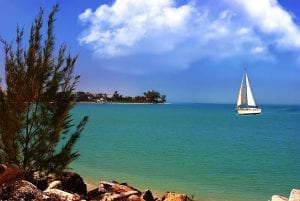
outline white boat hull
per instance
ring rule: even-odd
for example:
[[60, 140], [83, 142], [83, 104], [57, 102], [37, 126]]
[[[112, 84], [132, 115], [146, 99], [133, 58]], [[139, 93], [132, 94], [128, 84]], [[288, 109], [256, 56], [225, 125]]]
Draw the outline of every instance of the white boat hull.
[[261, 109], [259, 108], [237, 108], [237, 113], [240, 115], [248, 115], [255, 114], [259, 114], [261, 113]]

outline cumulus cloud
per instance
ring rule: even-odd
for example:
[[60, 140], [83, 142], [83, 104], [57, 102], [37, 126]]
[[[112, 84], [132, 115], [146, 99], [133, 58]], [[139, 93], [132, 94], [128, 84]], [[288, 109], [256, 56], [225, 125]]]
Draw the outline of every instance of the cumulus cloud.
[[[163, 1], [159, 0], [144, 1], [124, 0], [117, 0], [112, 6], [102, 5], [94, 12], [90, 9], [86, 9], [78, 18], [83, 22], [88, 23], [90, 27], [85, 32], [80, 39], [81, 44], [91, 44], [98, 53], [104, 56], [120, 56], [135, 53], [135, 49], [131, 48], [140, 42], [146, 44], [137, 51], [152, 52], [163, 52], [172, 49], [177, 41], [180, 34], [184, 32], [192, 12], [192, 7], [188, 5], [184, 5], [176, 8], [174, 2], [170, 0]], [[156, 41], [160, 44], [151, 44], [151, 43]], [[149, 41], [142, 41], [146, 39]]]
[[299, 28], [293, 21], [293, 16], [287, 11], [282, 7], [280, 5], [276, 0], [250, 0], [252, 1], [244, 0], [235, 0], [235, 2], [239, 4], [242, 8], [244, 8], [248, 15], [252, 20], [253, 25], [259, 27], [261, 31], [262, 31], [268, 34], [276, 34], [276, 39], [277, 44], [283, 47], [288, 48], [300, 48], [300, 32]]
[[[298, 27], [294, 24], [291, 15], [280, 6], [276, 0], [236, 0], [232, 1], [223, 0], [225, 8], [215, 9], [214, 5], [202, 6], [195, 1], [178, 6], [174, 0], [153, 0], [149, 1], [135, 0], [117, 0], [110, 6], [105, 4], [101, 5], [94, 11], [89, 8], [79, 15], [79, 19], [85, 27], [79, 39], [80, 44], [88, 46], [93, 50], [95, 56], [100, 58], [105, 67], [118, 71], [134, 73], [140, 73], [165, 70], [179, 70], [188, 68], [193, 63], [206, 59], [220, 60], [231, 58], [247, 59], [250, 55], [252, 59], [268, 59], [272, 57], [268, 47], [270, 45], [284, 46], [286, 48], [300, 48], [300, 36]], [[239, 11], [243, 8], [245, 13]], [[256, 28], [260, 29], [259, 34]]]

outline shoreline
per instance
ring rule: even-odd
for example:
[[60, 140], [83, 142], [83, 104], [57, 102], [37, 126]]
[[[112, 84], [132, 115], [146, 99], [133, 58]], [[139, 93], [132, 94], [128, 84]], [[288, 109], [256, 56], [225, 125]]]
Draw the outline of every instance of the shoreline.
[[[90, 179], [80, 174], [82, 177], [87, 187], [88, 192], [89, 191], [99, 187], [100, 183], [104, 181], [110, 182], [114, 180], [107, 181], [107, 180], [93, 181]], [[155, 198], [162, 196], [165, 192], [166, 191], [162, 191], [155, 189], [154, 189], [150, 187], [145, 189], [140, 186], [133, 185], [129, 182], [127, 181], [123, 181], [125, 182], [130, 186], [131, 186], [143, 192], [147, 190], [150, 190]], [[182, 192], [175, 192], [178, 193], [184, 193]], [[118, 180], [117, 182], [119, 182]]]
[[218, 198], [204, 196], [197, 192], [193, 193], [188, 192], [183, 189], [176, 189], [168, 188], [168, 184], [159, 183], [161, 184], [159, 185], [154, 185], [148, 184], [147, 186], [147, 182], [143, 179], [139, 181], [139, 182], [134, 179], [121, 179], [121, 177], [112, 177], [110, 178], [106, 177], [100, 178], [96, 180], [96, 178], [91, 178], [90, 176], [86, 175], [83, 173], [73, 169], [73, 171], [74, 171], [80, 175], [89, 188], [95, 188], [99, 187], [101, 181], [111, 182], [115, 181], [119, 183], [125, 183], [129, 186], [131, 186], [143, 192], [150, 190], [155, 198], [158, 198], [162, 196], [167, 192], [174, 192], [177, 194], [184, 194], [191, 198], [192, 197], [194, 197], [193, 201], [201, 201], [205, 200], [214, 201], [221, 201], [217, 199]]
[[220, 197], [212, 196], [208, 197], [207, 195], [195, 194], [190, 194], [184, 191], [173, 190], [167, 189], [161, 190], [163, 189], [154, 188], [151, 186], [146, 187], [140, 184], [132, 183], [132, 182], [128, 180], [122, 181], [123, 180], [109, 179], [105, 179], [96, 181], [89, 178], [85, 175], [80, 174], [82, 177], [84, 181], [87, 186], [87, 191], [92, 190], [96, 188], [99, 188], [101, 184], [99, 183], [104, 182], [113, 182], [115, 181], [119, 183], [125, 182], [128, 186], [135, 188], [142, 192], [151, 191], [152, 194], [155, 199], [163, 197], [166, 193], [174, 193], [180, 195], [185, 195], [192, 201], [222, 201], [220, 200], [221, 198]]
[[81, 101], [79, 102], [75, 102], [75, 104], [89, 104], [104, 105], [168, 105], [172, 103], [133, 103], [113, 102], [101, 103], [93, 102], [85, 101]]

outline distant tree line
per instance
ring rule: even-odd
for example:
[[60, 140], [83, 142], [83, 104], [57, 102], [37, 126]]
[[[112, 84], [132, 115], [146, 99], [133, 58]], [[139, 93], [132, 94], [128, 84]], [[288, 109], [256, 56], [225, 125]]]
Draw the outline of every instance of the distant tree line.
[[155, 104], [160, 103], [165, 103], [166, 101], [166, 95], [162, 95], [158, 92], [153, 90], [145, 92], [144, 92], [142, 96], [133, 96], [135, 97], [129, 96], [124, 96], [120, 94], [116, 90], [113, 94], [101, 93], [95, 93], [85, 92], [79, 91], [74, 94], [76, 102], [88, 102], [109, 103], [151, 103]]

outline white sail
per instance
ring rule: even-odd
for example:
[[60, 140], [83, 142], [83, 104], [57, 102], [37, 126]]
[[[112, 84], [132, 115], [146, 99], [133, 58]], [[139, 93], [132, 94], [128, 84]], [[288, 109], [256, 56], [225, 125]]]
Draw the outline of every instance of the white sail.
[[241, 83], [239, 92], [237, 102], [237, 107], [238, 107], [243, 104], [242, 103], [243, 89], [243, 78]]
[[253, 96], [249, 82], [247, 74], [245, 75], [246, 83], [246, 91], [247, 105], [250, 106], [256, 106]]

